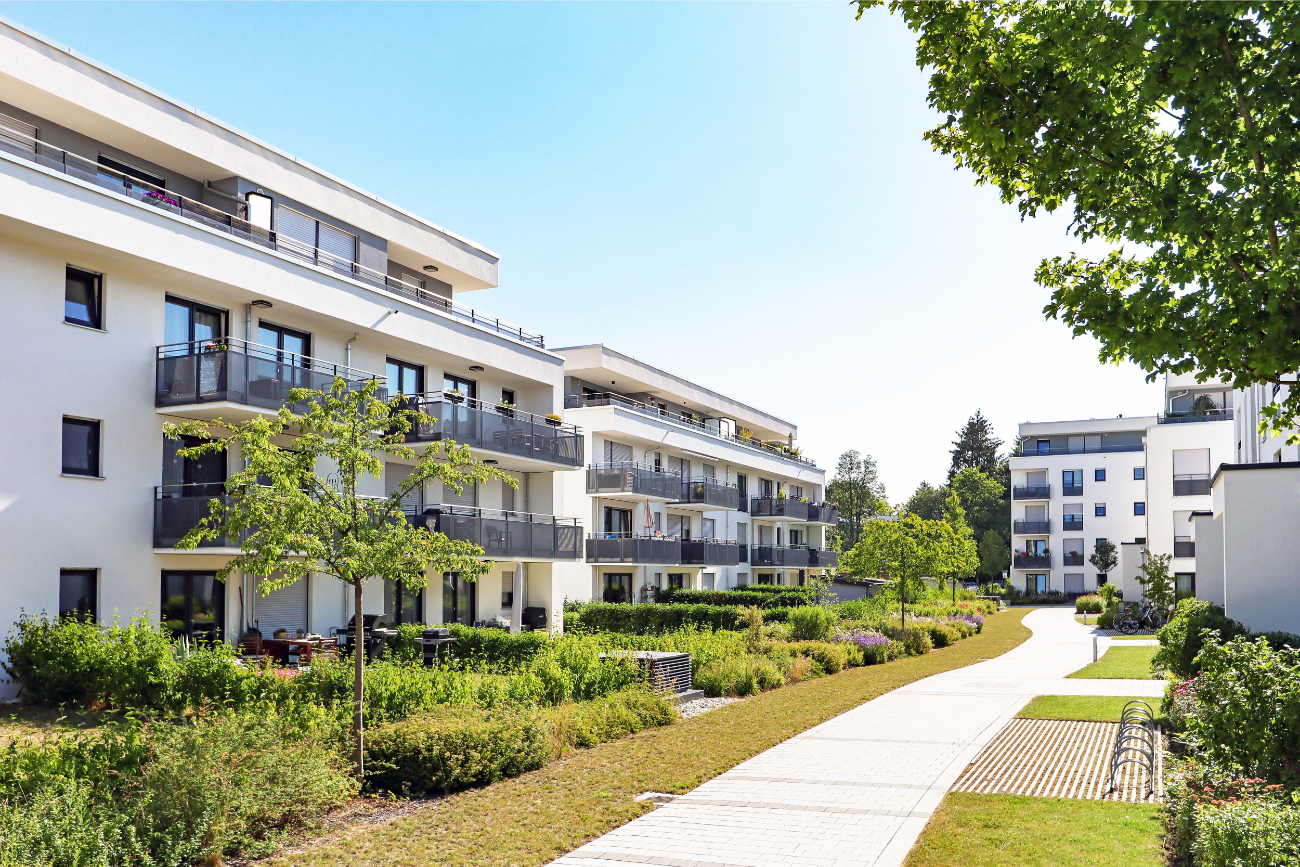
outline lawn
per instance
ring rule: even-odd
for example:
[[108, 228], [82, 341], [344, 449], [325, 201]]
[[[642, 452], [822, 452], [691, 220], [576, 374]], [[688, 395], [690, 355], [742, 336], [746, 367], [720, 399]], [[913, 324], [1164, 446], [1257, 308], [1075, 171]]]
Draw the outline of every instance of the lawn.
[[1070, 678], [1107, 679], [1152, 679], [1151, 660], [1159, 646], [1113, 646], [1096, 662], [1066, 676]]
[[1162, 857], [1160, 805], [993, 794], [949, 793], [935, 813], [905, 861], [905, 867], [1115, 867], [1159, 867], [1165, 863]]
[[[1118, 722], [1125, 704], [1137, 697], [1051, 695], [1034, 697], [1018, 715], [1020, 718], [1074, 720], [1108, 722]], [[1151, 708], [1154, 713], [1159, 714], [1159, 698], [1141, 697]]]
[[481, 789], [460, 793], [419, 812], [384, 825], [355, 827], [341, 838], [298, 852], [272, 857], [267, 864], [366, 867], [413, 865], [542, 865], [652, 808], [632, 799], [645, 791], [683, 793], [792, 736], [881, 695], [922, 678], [1001, 655], [1028, 639], [1031, 633], [1020, 621], [1031, 609], [1027, 608], [987, 617], [984, 632], [949, 647], [883, 665], [861, 667], [765, 693], [669, 727], [651, 730], [576, 753], [533, 772]]

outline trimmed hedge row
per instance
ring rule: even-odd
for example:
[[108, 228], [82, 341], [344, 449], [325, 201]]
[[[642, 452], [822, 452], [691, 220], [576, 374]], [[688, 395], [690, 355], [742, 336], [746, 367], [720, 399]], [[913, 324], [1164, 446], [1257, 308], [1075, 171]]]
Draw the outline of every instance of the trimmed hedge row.
[[[739, 607], [698, 604], [647, 604], [591, 602], [586, 604], [572, 605], [566, 610], [565, 621], [566, 629], [579, 632], [608, 632], [638, 635], [654, 635], [690, 628], [716, 630], [744, 630]], [[769, 623], [786, 621], [790, 608], [769, 608], [763, 610], [764, 621]]]
[[[763, 591], [754, 587], [722, 591], [669, 588], [655, 591], [655, 602], [663, 604], [703, 604], [721, 606], [756, 606], [762, 608], [791, 607], [813, 605], [816, 601], [814, 587], [789, 587], [781, 586], [772, 591]], [[757, 585], [763, 587], [772, 585]]]

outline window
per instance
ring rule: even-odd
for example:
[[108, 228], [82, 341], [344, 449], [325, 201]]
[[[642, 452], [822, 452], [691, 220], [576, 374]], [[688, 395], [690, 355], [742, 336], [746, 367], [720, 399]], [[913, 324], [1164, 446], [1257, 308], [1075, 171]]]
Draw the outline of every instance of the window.
[[1067, 566], [1082, 566], [1084, 563], [1084, 539], [1080, 538], [1068, 538], [1063, 540], [1063, 564]]
[[736, 578], [737, 586], [743, 585], [747, 585], [749, 577], [748, 573], [737, 573]]
[[100, 172], [100, 176], [117, 183], [123, 183], [122, 175], [127, 175], [134, 181], [143, 181], [147, 185], [154, 187], [160, 190], [167, 189], [165, 180], [148, 172], [99, 153], [97, 160], [98, 165], [110, 171]]
[[[632, 575], [628, 573], [606, 573], [604, 577], [603, 602], [624, 603], [631, 601], [631, 589]], [[680, 584], [672, 585], [671, 583], [674, 576], [670, 575], [670, 586], [680, 586]]]
[[96, 615], [97, 569], [62, 569], [60, 573], [59, 600], [59, 618], [74, 617], [81, 620], [95, 621]]
[[804, 495], [802, 486], [796, 485], [790, 485], [790, 496], [796, 499], [801, 499]]
[[186, 458], [179, 455], [179, 451], [201, 445], [205, 441], [199, 437], [183, 436], [179, 439], [164, 439], [162, 478], [164, 490], [160, 493], [164, 497], [189, 496], [218, 496], [224, 493], [227, 474], [227, 454], [224, 450], [206, 454], [198, 458]]
[[1145, 480], [1145, 467], [1133, 467], [1133, 480]]
[[1145, 515], [1145, 502], [1134, 502], [1133, 507], [1133, 514], [1136, 516]]
[[0, 114], [0, 147], [11, 152], [30, 153], [37, 153], [38, 128], [32, 125], [5, 114]]
[[683, 573], [668, 573], [669, 588], [674, 589], [684, 589], [686, 582], [686, 575]]
[[716, 520], [709, 518], [702, 518], [701, 538], [706, 539], [716, 539]]
[[66, 268], [65, 285], [65, 322], [95, 329], [102, 329], [102, 277], [98, 274], [69, 266]]
[[502, 388], [501, 391], [501, 404], [508, 404], [512, 406], [516, 405], [516, 398], [514, 390]]
[[626, 537], [632, 535], [632, 510], [606, 506], [604, 510], [604, 532], [607, 537]]
[[1096, 503], [1094, 506], [1094, 515], [1097, 517], [1104, 517], [1106, 514], [1106, 503]]
[[1083, 504], [1066, 504], [1062, 506], [1063, 530], [1079, 530], [1083, 529]]
[[1195, 573], [1175, 573], [1174, 578], [1176, 598], [1181, 599], [1195, 596]]
[[514, 575], [513, 571], [503, 571], [501, 574], [501, 605], [502, 609], [507, 610], [512, 608], [514, 603]]
[[469, 626], [474, 624], [477, 605], [477, 582], [462, 580], [457, 572], [445, 572], [443, 578], [443, 624], [458, 623]]
[[774, 584], [774, 576], [770, 573], [760, 573], [758, 576], [758, 583], [761, 585], [770, 585]]
[[304, 358], [310, 356], [310, 334], [263, 322], [258, 323], [258, 344], [278, 351], [271, 353], [262, 352], [258, 355], [281, 363], [285, 363], [295, 366], [304, 366]]
[[1095, 539], [1095, 543], [1094, 547], [1098, 549], [1102, 548], [1108, 541], [1106, 537], [1098, 537]]
[[1098, 468], [1094, 470], [1094, 482], [1104, 482], [1106, 479], [1106, 468]]
[[748, 506], [747, 502], [748, 498], [747, 479], [747, 475], [738, 473], [736, 477], [738, 496], [741, 503], [741, 511], [748, 511]]
[[1078, 496], [1082, 495], [1083, 489], [1083, 474], [1081, 470], [1067, 470], [1062, 472], [1063, 496]]
[[772, 480], [759, 478], [759, 496], [762, 498], [772, 498], [774, 491], [774, 484]]
[[738, 523], [736, 526], [736, 540], [739, 545], [743, 546], [748, 543], [748, 525], [745, 523]]
[[423, 589], [415, 591], [406, 588], [404, 582], [384, 579], [384, 609], [389, 627], [404, 624], [419, 624], [424, 622], [423, 613]]
[[716, 573], [702, 573], [702, 589], [711, 591], [716, 589]]
[[[356, 262], [357, 241], [355, 236], [331, 225], [281, 205], [276, 210], [276, 231], [284, 238], [291, 239], [309, 250], [303, 251], [309, 255], [317, 249], [335, 259], [347, 263]], [[294, 252], [291, 247], [287, 252]]]
[[390, 395], [418, 395], [424, 393], [424, 369], [422, 365], [415, 365], [397, 359], [387, 358], [386, 363], [387, 384]]
[[[164, 343], [169, 345], [221, 340], [226, 336], [226, 312], [221, 310], [194, 302], [168, 296], [165, 303]], [[191, 347], [190, 351], [196, 351], [198, 347]]]
[[1175, 449], [1173, 453], [1173, 496], [1187, 496], [1208, 495], [1210, 491], [1210, 449]]
[[224, 619], [224, 596], [225, 584], [217, 580], [215, 572], [175, 571], [163, 571], [162, 576], [162, 592], [161, 621], [177, 637], [184, 635], [193, 640], [217, 641], [221, 639]]
[[1038, 454], [1046, 454], [1050, 453], [1050, 439], [1039, 439], [1036, 443]]
[[471, 380], [447, 373], [444, 373], [444, 391], [459, 394], [471, 398], [477, 398], [477, 386], [476, 381]]
[[74, 418], [64, 416], [62, 426], [62, 470], [63, 474], [100, 477], [100, 421]]

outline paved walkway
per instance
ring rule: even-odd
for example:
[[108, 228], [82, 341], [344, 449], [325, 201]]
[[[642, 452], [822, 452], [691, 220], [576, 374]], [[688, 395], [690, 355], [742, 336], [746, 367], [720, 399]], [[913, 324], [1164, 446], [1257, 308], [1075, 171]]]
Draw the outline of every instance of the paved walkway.
[[556, 860], [557, 867], [625, 867], [631, 863], [676, 867], [867, 867], [900, 866], [928, 819], [962, 771], [1035, 694], [1161, 695], [1164, 682], [1125, 680], [1067, 680], [1063, 676], [1092, 661], [1092, 629], [1075, 622], [1071, 608], [1033, 610], [1023, 622], [1035, 632], [1028, 641], [1001, 657], [921, 680], [887, 694], [787, 740], [680, 797]]

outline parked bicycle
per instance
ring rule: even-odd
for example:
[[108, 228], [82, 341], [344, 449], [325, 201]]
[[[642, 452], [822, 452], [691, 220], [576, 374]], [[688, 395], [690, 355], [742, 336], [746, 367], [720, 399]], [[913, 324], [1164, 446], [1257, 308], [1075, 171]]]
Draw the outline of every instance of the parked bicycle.
[[1114, 628], [1126, 635], [1132, 635], [1144, 628], [1153, 630], [1158, 629], [1165, 624], [1166, 620], [1162, 612], [1149, 601], [1143, 600], [1134, 610], [1131, 605], [1128, 610], [1117, 613], [1114, 619]]

